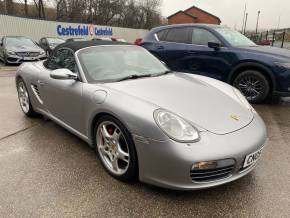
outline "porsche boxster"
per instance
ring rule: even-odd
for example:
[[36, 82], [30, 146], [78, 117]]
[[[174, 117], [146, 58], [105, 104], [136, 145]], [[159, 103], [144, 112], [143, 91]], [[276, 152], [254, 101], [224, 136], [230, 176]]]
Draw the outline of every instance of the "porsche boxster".
[[55, 48], [50, 58], [44, 61], [25, 63], [20, 66], [16, 74], [16, 84], [21, 108], [28, 117], [40, 114], [54, 121], [85, 141], [95, 150], [102, 164], [109, 174], [122, 181], [129, 181], [137, 179], [143, 182], [171, 189], [189, 190], [207, 188], [227, 183], [245, 176], [254, 169], [264, 147], [267, 136], [264, 122], [239, 91], [226, 83], [202, 76], [170, 71], [163, 63], [143, 48], [125, 43], [104, 41], [88, 41], [86, 42], [68, 42], [60, 45]]

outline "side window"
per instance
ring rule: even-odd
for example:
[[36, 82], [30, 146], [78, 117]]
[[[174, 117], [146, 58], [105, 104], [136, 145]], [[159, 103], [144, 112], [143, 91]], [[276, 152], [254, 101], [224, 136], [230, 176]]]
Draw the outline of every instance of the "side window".
[[199, 45], [203, 45], [207, 46], [209, 41], [210, 42], [221, 43], [212, 33], [207, 30], [199, 28], [194, 28], [192, 32], [192, 44]]
[[189, 36], [189, 28], [173, 28], [169, 30], [167, 35], [165, 41], [171, 42], [182, 43], [190, 43]]
[[164, 41], [166, 36], [168, 32], [168, 29], [164, 30], [159, 31], [157, 34], [156, 34], [158, 38], [160, 41]]
[[48, 69], [52, 70], [64, 68], [71, 70], [72, 72], [76, 72], [76, 64], [73, 52], [72, 51], [68, 49], [60, 48], [59, 50], [55, 51], [52, 57], [47, 60], [46, 64], [45, 64]]

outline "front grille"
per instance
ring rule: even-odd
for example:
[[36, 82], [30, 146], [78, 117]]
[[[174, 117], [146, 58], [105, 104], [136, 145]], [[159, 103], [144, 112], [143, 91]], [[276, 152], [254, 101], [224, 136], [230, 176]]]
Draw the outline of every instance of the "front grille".
[[38, 52], [17, 52], [16, 54], [21, 57], [34, 57], [39, 56], [40, 53]]
[[235, 161], [231, 159], [227, 160], [225, 160], [215, 161], [216, 164], [215, 167], [212, 167], [204, 169], [192, 169], [190, 172], [190, 176], [193, 182], [211, 182], [229, 177], [232, 173], [235, 167]]

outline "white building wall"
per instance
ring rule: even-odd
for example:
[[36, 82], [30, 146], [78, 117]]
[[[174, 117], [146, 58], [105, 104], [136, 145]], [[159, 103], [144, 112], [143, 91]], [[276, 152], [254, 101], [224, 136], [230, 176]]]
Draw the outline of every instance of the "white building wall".
[[[89, 24], [74, 23], [58, 22], [41, 20], [33, 19], [4, 15], [0, 15], [0, 36], [8, 35], [21, 36], [26, 36], [31, 38], [36, 41], [43, 37], [56, 37], [65, 38], [80, 37], [88, 39], [95, 37], [105, 37], [103, 36], [91, 36], [89, 33], [89, 36], [59, 36], [57, 32], [57, 26], [60, 25], [64, 27], [70, 27], [77, 28], [79, 24], [80, 26], [87, 25]], [[123, 38], [127, 41], [132, 43], [138, 38], [143, 38], [148, 32], [148, 30], [113, 27], [111, 27], [113, 30], [113, 37]], [[108, 27], [110, 26], [104, 26], [94, 25], [98, 28], [103, 27]]]

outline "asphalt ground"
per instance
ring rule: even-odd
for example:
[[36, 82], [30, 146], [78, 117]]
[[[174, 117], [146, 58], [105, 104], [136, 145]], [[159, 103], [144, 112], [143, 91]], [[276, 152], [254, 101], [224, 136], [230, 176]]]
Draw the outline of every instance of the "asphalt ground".
[[272, 217], [290, 217], [290, 99], [273, 99], [263, 105], [255, 106], [267, 125], [269, 138], [260, 161], [253, 172], [240, 180], [215, 188], [204, 190], [187, 192], [173, 191], [155, 187], [138, 182], [128, 184], [117, 181], [107, 174], [96, 157], [94, 152], [88, 145], [53, 122], [44, 120], [40, 118], [30, 119], [24, 116], [18, 104], [14, 80], [15, 67], [6, 67], [0, 66], [0, 217]]

